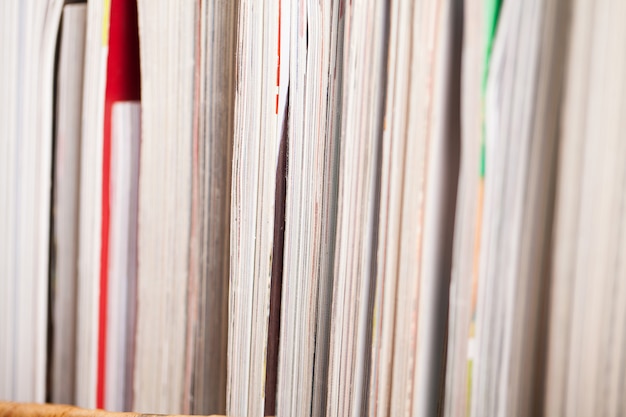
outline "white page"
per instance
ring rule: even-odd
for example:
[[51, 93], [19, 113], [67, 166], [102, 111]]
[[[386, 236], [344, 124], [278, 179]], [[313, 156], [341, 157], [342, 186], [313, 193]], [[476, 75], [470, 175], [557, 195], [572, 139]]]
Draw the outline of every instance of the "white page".
[[0, 353], [0, 368], [6, 370], [6, 376], [0, 380], [0, 397], [17, 401], [45, 401], [48, 297], [51, 190], [52, 184], [52, 162], [54, 59], [62, 5], [62, 0], [45, 1], [18, 1], [4, 2], [1, 23], [4, 32], [2, 54], [3, 61], [13, 63], [3, 78], [1, 87], [4, 92], [1, 101], [3, 131], [0, 140], [5, 147], [0, 164], [6, 167], [6, 204], [10, 205], [3, 219], [2, 247], [7, 255], [0, 259], [1, 281], [0, 305], [6, 305], [3, 315], [6, 319], [0, 322], [0, 331], [11, 343], [4, 344]]
[[79, 203], [82, 105], [83, 87], [83, 67], [85, 48], [87, 6], [84, 4], [66, 5], [63, 10], [63, 22], [57, 82], [57, 97], [54, 202], [54, 253], [55, 277], [52, 321], [54, 332], [52, 355], [52, 402], [70, 404], [75, 401], [76, 353], [76, 316], [77, 296]]
[[127, 369], [132, 368], [134, 330], [136, 299], [136, 261], [139, 157], [141, 108], [139, 102], [117, 102], [112, 105], [110, 207], [110, 225], [108, 279], [106, 368], [105, 393], [105, 408], [110, 411], [127, 411], [130, 407], [130, 392], [132, 387], [128, 385], [129, 381]]
[[103, 33], [108, 34], [108, 21], [103, 18], [108, 15], [109, 2], [104, 0], [88, 1], [87, 10], [87, 28], [83, 85], [84, 91], [83, 99], [80, 187], [78, 294], [79, 300], [77, 314], [78, 319], [77, 336], [77, 368], [81, 370], [77, 373], [76, 388], [76, 404], [83, 407], [96, 408], [96, 398], [99, 292], [100, 276], [100, 253], [101, 231], [103, 142], [104, 110], [108, 48], [108, 37], [103, 37]]

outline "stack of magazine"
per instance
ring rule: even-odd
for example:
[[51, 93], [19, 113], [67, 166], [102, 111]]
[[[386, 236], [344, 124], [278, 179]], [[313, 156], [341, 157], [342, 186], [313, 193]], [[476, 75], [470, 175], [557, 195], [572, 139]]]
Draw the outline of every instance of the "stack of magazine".
[[610, 0], [301, 0], [3, 0], [0, 7], [0, 401], [49, 402], [140, 413], [248, 416], [504, 417], [626, 415], [623, 382], [626, 377], [626, 24], [626, 3]]

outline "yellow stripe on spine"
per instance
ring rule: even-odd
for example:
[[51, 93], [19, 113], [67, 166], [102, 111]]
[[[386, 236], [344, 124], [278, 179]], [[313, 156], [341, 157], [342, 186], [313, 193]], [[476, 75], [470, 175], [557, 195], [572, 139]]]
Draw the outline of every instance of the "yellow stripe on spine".
[[102, 46], [108, 46], [109, 40], [109, 33], [110, 11], [110, 0], [104, 0], [103, 5], [104, 10], [103, 10], [102, 33]]

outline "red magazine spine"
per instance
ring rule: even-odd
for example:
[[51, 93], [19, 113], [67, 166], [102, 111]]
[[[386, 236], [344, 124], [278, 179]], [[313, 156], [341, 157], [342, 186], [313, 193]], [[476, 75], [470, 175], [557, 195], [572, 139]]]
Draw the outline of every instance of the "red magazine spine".
[[96, 391], [96, 407], [102, 409], [105, 404], [105, 400], [107, 325], [109, 234], [110, 208], [111, 121], [112, 105], [118, 101], [140, 100], [140, 70], [137, 7], [136, 0], [111, 0], [110, 8], [109, 43], [105, 100], [103, 158], [102, 197], [101, 249], [100, 264], [100, 290], [98, 332], [97, 372]]

